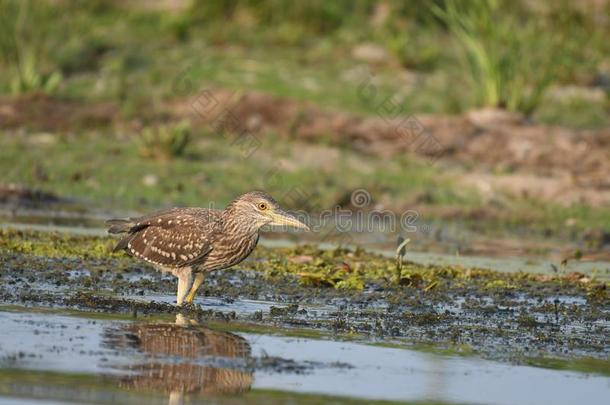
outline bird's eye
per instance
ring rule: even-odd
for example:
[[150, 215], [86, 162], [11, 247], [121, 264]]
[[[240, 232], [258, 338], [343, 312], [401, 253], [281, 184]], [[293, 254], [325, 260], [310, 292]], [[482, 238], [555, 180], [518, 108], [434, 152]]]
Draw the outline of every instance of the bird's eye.
[[264, 211], [265, 210], [268, 208], [267, 204], [263, 202], [262, 202], [258, 204], [258, 207], [259, 209]]

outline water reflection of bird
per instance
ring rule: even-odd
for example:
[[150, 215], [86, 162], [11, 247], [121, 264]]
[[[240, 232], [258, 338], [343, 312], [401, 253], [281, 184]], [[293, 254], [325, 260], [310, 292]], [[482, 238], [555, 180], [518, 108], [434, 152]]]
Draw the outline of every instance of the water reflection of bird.
[[132, 255], [153, 264], [164, 271], [170, 272], [178, 278], [177, 304], [181, 305], [185, 301], [191, 304], [197, 290], [203, 282], [205, 272], [227, 268], [239, 263], [249, 255], [257, 244], [260, 228], [265, 225], [286, 226], [308, 229], [306, 225], [282, 210], [274, 199], [264, 192], [254, 191], [245, 194], [233, 201], [223, 211], [203, 208], [176, 208], [137, 218], [123, 219], [114, 219], [107, 221], [110, 233], [126, 233], [113, 251], [125, 250]]
[[[122, 329], [109, 331], [106, 337], [107, 344], [117, 350], [134, 348], [148, 356], [148, 360], [125, 368], [133, 373], [120, 379], [119, 385], [123, 388], [139, 391], [161, 391], [169, 394], [170, 403], [181, 403], [184, 395], [219, 394], [236, 394], [248, 391], [253, 381], [252, 373], [245, 368], [251, 352], [250, 346], [245, 339], [232, 333], [213, 330], [193, 323], [179, 314], [175, 323], [159, 323], [129, 324]], [[216, 366], [219, 360], [224, 360], [223, 367]], [[212, 365], [205, 364], [207, 359]]]

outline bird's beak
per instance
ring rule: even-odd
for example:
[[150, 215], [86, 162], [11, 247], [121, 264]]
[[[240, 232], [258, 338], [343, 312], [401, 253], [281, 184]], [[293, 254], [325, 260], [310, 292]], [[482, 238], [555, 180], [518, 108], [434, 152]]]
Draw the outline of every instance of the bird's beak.
[[310, 228], [305, 224], [299, 220], [287, 213], [281, 210], [275, 210], [269, 214], [272, 220], [272, 222], [268, 225], [277, 226], [290, 226], [296, 228], [305, 230], [310, 231]]

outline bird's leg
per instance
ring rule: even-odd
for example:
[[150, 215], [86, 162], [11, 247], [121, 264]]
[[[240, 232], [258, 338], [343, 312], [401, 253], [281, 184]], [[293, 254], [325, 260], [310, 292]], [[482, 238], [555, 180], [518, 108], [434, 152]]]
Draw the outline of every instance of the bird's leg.
[[189, 290], [193, 281], [191, 268], [183, 268], [175, 273], [178, 278], [177, 301], [177, 305], [180, 306], [182, 305]]
[[192, 286], [188, 295], [186, 298], [186, 302], [190, 304], [192, 303], [198, 289], [200, 287], [204, 280], [204, 273], [202, 272], [198, 272], [195, 276]]

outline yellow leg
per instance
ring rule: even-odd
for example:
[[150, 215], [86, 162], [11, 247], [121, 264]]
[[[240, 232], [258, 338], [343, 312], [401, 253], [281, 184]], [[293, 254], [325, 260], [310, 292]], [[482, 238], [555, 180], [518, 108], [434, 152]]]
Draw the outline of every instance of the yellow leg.
[[186, 295], [189, 289], [193, 282], [192, 272], [190, 267], [178, 269], [174, 274], [178, 277], [177, 302], [177, 306], [181, 306], [183, 303]]
[[200, 287], [204, 280], [204, 275], [202, 272], [198, 273], [197, 273], [195, 277], [191, 288], [189, 293], [186, 298], [186, 302], [190, 304], [192, 303], [196, 293], [199, 287]]

